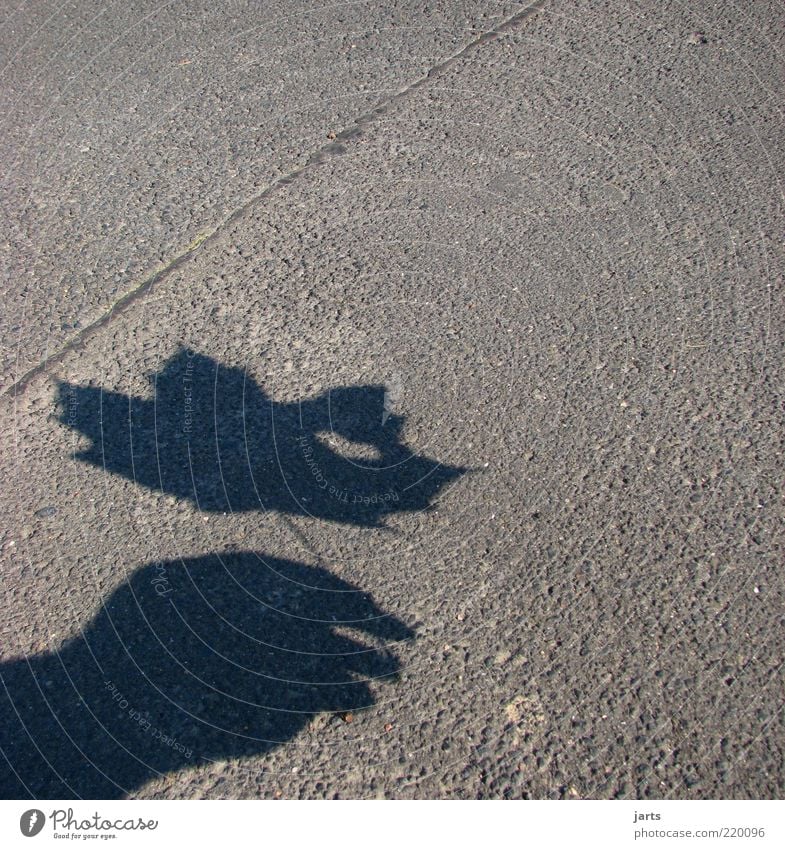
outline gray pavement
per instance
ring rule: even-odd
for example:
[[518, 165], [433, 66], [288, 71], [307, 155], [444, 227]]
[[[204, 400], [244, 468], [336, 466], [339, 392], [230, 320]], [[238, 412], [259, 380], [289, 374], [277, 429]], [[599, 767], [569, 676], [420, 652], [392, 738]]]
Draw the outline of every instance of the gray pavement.
[[0, 38], [3, 48], [0, 132], [4, 133], [2, 215], [9, 222], [3, 244], [5, 314], [2, 327], [3, 387], [58, 350], [149, 277], [217, 227], [245, 203], [261, 194], [271, 181], [294, 171], [356, 118], [422, 78], [428, 71], [516, 13], [520, 4], [500, 2], [402, 3], [230, 2], [137, 0], [131, 3], [23, 3], [5, 12]]
[[2, 31], [5, 241], [2, 550], [5, 795], [176, 798], [775, 798], [783, 793], [783, 367], [782, 16], [776, 4], [545, 2], [532, 7], [513, 3], [282, 5], [63, 7], [40, 3], [7, 10]]

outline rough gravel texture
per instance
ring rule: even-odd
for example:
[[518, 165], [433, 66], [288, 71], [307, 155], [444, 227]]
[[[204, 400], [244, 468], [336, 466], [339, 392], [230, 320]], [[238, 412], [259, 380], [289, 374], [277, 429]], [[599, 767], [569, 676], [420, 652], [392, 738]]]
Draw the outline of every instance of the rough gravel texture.
[[0, 39], [9, 63], [2, 77], [4, 153], [6, 394], [2, 398], [2, 631], [3, 795], [172, 798], [778, 798], [785, 790], [783, 713], [784, 533], [782, 25], [777, 4], [545, 1], [530, 13], [516, 3], [312, 4], [306, 8], [181, 3], [78, 9], [40, 2], [11, 12]]

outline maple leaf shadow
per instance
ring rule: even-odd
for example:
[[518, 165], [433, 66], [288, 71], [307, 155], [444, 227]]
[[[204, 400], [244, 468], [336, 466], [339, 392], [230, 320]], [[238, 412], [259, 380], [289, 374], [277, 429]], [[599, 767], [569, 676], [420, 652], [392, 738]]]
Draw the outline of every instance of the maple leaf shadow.
[[[59, 383], [60, 422], [90, 438], [90, 446], [76, 455], [80, 460], [132, 480], [142, 486], [194, 503], [200, 510], [212, 512], [276, 511], [368, 527], [380, 527], [387, 513], [428, 510], [441, 489], [467, 471], [411, 452], [401, 440], [403, 418], [390, 412], [383, 385], [343, 386], [297, 403], [275, 403], [242, 369], [226, 367], [206, 356], [182, 348], [151, 380], [151, 398], [135, 397], [97, 387]], [[365, 454], [346, 454], [330, 442], [367, 448]]]

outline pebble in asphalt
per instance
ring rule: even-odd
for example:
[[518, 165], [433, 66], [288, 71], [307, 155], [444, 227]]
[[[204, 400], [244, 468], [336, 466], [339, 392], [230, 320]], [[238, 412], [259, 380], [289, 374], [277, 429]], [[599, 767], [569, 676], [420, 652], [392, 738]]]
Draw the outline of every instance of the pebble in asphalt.
[[[37, 18], [20, 6], [0, 32], [11, 63], [4, 73], [5, 312], [6, 392], [2, 399], [3, 672], [30, 731], [45, 744], [60, 778], [25, 781], [28, 796], [67, 784], [73, 794], [185, 797], [777, 798], [783, 790], [782, 648], [783, 532], [782, 124], [778, 82], [783, 30], [765, 4], [719, 11], [713, 6], [545, 1], [527, 13], [520, 4], [458, 4], [426, 12], [413, 5], [339, 7], [257, 11], [138, 4], [97, 17], [89, 4]], [[304, 426], [340, 490], [367, 497], [352, 514], [302, 474], [311, 456], [269, 446], [281, 415], [289, 438]], [[206, 367], [196, 400], [169, 374], [192, 351]], [[369, 500], [399, 486], [409, 494], [392, 511]], [[67, 745], [51, 721], [52, 703], [78, 735]], [[245, 487], [273, 460], [274, 486], [263, 474], [259, 501]], [[21, 764], [29, 749], [22, 730], [5, 747]], [[190, 490], [181, 457], [189, 443], [198, 448]], [[317, 645], [321, 663], [282, 657]], [[93, 766], [62, 759], [76, 744]], [[301, 711], [276, 723], [274, 709]], [[319, 673], [327, 696], [313, 696]], [[204, 641], [183, 639], [189, 625]]]

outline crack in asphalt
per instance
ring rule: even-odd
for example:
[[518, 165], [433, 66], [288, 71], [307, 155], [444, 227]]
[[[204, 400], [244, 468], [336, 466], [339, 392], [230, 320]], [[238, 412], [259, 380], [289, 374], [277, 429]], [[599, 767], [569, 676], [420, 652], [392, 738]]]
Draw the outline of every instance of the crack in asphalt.
[[242, 203], [225, 218], [205, 233], [199, 234], [188, 246], [159, 268], [151, 273], [112, 304], [104, 314], [85, 327], [52, 354], [47, 356], [0, 393], [0, 397], [7, 396], [16, 397], [26, 389], [32, 379], [45, 372], [50, 365], [60, 362], [65, 355], [79, 348], [115, 318], [132, 306], [159, 282], [183, 264], [202, 247], [214, 243], [228, 227], [243, 217], [247, 211], [261, 202], [279, 188], [287, 186], [305, 172], [345, 152], [342, 143], [361, 135], [363, 128], [373, 123], [397, 103], [448, 71], [472, 51], [495, 40], [514, 29], [543, 8], [548, 0], [535, 0], [493, 28], [482, 33], [458, 51], [429, 69], [426, 73], [380, 103], [358, 116], [349, 127], [335, 134], [328, 143], [310, 154], [304, 164], [275, 179], [263, 190]]

